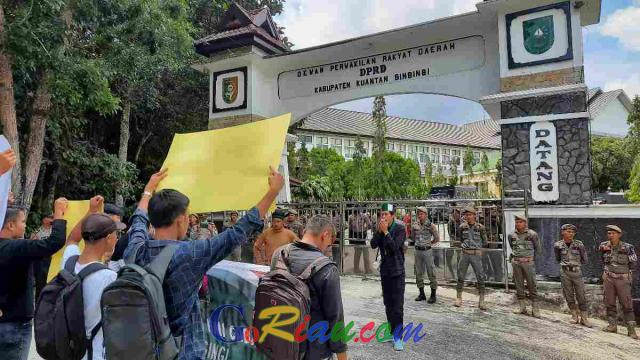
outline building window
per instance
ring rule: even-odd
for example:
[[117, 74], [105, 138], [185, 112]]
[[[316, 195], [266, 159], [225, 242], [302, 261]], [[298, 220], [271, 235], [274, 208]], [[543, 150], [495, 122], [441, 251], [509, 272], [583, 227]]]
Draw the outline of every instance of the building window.
[[362, 141], [365, 153], [365, 156], [370, 156], [369, 147], [369, 141], [364, 141], [364, 140]]
[[473, 152], [474, 164], [475, 165], [479, 164], [480, 162], [480, 153], [478, 152]]
[[425, 164], [427, 163], [427, 160], [429, 155], [425, 153], [420, 153], [419, 155], [420, 163]]
[[313, 137], [310, 135], [301, 135], [300, 138], [300, 142], [305, 144], [308, 148], [308, 146], [313, 146]]
[[452, 149], [451, 152], [451, 153], [454, 163], [455, 164], [459, 166], [460, 164], [460, 160], [461, 150]]
[[327, 137], [320, 136], [316, 136], [316, 147], [321, 148], [329, 148], [329, 138]]
[[342, 138], [331, 138], [331, 148], [335, 150], [336, 152], [342, 156], [343, 155], [342, 148], [342, 142], [343, 144]]
[[345, 156], [346, 159], [350, 159], [352, 158], [354, 153], [355, 153], [355, 146], [356, 140], [351, 139], [347, 139], [346, 141]]
[[443, 164], [445, 164], [449, 165], [451, 161], [450, 153], [450, 149], [445, 149], [442, 149], [442, 160]]
[[392, 152], [395, 151], [395, 143], [389, 142], [387, 144], [387, 150]]

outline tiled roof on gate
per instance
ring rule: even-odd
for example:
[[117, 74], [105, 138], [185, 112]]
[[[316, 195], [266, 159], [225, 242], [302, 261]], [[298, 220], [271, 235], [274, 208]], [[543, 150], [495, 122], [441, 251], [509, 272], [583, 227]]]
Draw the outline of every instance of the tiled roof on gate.
[[[462, 146], [468, 146], [496, 149], [500, 149], [500, 138], [495, 136], [488, 136], [493, 132], [489, 130], [493, 125], [489, 123], [476, 125], [476, 127], [468, 127], [428, 121], [388, 116], [387, 121], [387, 134], [390, 139], [444, 144]], [[333, 108], [326, 108], [308, 116], [298, 130], [317, 131], [341, 134], [372, 136], [375, 130], [372, 114]], [[496, 129], [500, 127], [495, 123]]]
[[194, 42], [194, 45], [197, 45], [210, 42], [217, 40], [236, 37], [237, 36], [248, 34], [253, 34], [258, 35], [265, 40], [276, 46], [280, 48], [286, 48], [285, 44], [279, 39], [276, 39], [269, 35], [264, 29], [253, 24], [243, 27], [229, 30], [209, 35], [206, 37], [199, 39]]

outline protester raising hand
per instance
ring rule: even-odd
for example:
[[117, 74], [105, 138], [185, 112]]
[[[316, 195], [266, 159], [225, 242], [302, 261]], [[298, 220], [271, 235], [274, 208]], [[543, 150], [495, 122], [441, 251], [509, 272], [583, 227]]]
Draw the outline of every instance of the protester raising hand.
[[68, 201], [66, 198], [62, 197], [57, 199], [56, 199], [54, 203], [54, 220], [61, 219], [63, 219], [65, 213], [68, 207]]
[[168, 175], [168, 168], [165, 168], [156, 173], [151, 176], [147, 184], [144, 189], [143, 193], [138, 206], [141, 209], [147, 210], [149, 201], [155, 192], [160, 182], [165, 179]]
[[16, 161], [16, 157], [15, 153], [12, 148], [7, 150], [3, 152], [0, 152], [0, 175], [4, 174], [7, 172], [15, 165]]
[[104, 207], [104, 199], [102, 196], [98, 195], [91, 198], [89, 204], [89, 212], [90, 214], [94, 214], [100, 212], [101, 212]]

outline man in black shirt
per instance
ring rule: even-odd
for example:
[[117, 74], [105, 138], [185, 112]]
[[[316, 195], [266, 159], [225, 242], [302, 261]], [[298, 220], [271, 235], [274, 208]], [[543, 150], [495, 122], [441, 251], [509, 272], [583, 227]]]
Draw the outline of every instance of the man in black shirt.
[[[311, 304], [309, 329], [315, 324], [321, 321], [326, 321], [329, 329], [333, 329], [336, 324], [340, 322], [344, 325], [344, 315], [341, 294], [339, 272], [337, 266], [330, 264], [322, 268], [310, 278], [309, 283]], [[311, 218], [308, 222], [302, 239], [292, 243], [289, 255], [289, 270], [295, 275], [299, 275], [314, 261], [318, 258], [324, 256], [323, 252], [331, 245], [336, 237], [335, 230], [330, 217], [323, 215], [318, 215]], [[310, 343], [304, 359], [309, 360], [331, 359], [333, 354], [337, 354], [338, 360], [346, 360], [347, 344], [339, 340], [335, 341], [330, 340], [324, 343], [320, 343], [316, 341]]]
[[379, 248], [381, 258], [380, 271], [384, 305], [388, 322], [394, 335], [393, 341], [395, 350], [400, 351], [404, 351], [404, 344], [402, 339], [403, 313], [405, 285], [405, 269], [404, 246], [406, 235], [405, 224], [395, 219], [395, 210], [392, 204], [383, 204], [381, 214], [376, 233], [371, 242], [371, 247], [374, 249]]
[[32, 334], [32, 327], [31, 322], [34, 315], [34, 283], [32, 263], [41, 258], [53, 255], [64, 246], [66, 234], [66, 221], [62, 219], [69, 203], [63, 198], [54, 201], [54, 219], [51, 235], [45, 240], [30, 240], [24, 239], [26, 223], [26, 213], [24, 209], [12, 208], [7, 209], [3, 226], [0, 232], [0, 359], [7, 360], [26, 360], [28, 356]]

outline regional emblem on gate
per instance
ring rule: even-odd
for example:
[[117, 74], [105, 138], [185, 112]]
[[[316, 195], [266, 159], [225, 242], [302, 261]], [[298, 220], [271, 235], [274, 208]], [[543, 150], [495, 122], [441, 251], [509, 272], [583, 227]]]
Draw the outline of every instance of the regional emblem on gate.
[[542, 54], [551, 49], [555, 41], [554, 24], [554, 17], [551, 15], [538, 18], [527, 20], [522, 23], [524, 40], [524, 46], [528, 53], [537, 55]]
[[238, 96], [238, 76], [231, 76], [233, 77], [223, 78], [223, 99], [226, 104], [231, 104], [235, 102]]

